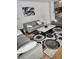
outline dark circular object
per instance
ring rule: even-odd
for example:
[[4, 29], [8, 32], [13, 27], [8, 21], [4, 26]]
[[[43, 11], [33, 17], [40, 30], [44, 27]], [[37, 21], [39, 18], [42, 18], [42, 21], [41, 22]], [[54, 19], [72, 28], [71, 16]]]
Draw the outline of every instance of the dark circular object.
[[56, 28], [61, 28], [62, 30], [62, 26], [60, 25], [56, 25]]
[[48, 39], [49, 38], [52, 38], [54, 36], [51, 34], [47, 34]]
[[45, 44], [45, 46], [51, 49], [56, 49], [60, 47], [60, 45], [58, 41], [50, 39], [47, 39], [44, 44]]
[[38, 39], [39, 39], [42, 37], [40, 36], [35, 37]]
[[62, 40], [62, 37], [57, 38], [60, 40]]
[[45, 39], [45, 36], [41, 34], [38, 34], [34, 36], [33, 39], [34, 40], [38, 42], [43, 41], [41, 40]]
[[62, 31], [62, 29], [60, 28], [53, 28], [53, 31]]
[[60, 36], [62, 36], [62, 33], [59, 33]]
[[45, 26], [46, 29], [48, 26]]
[[56, 31], [62, 31], [62, 27], [61, 26], [57, 26], [53, 28], [54, 33]]

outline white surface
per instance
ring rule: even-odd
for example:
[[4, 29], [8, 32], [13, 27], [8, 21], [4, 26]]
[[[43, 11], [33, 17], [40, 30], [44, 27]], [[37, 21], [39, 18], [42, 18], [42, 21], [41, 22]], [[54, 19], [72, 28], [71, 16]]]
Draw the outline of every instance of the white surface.
[[51, 21], [56, 21], [55, 17], [54, 6], [54, 0], [51, 0], [50, 4], [49, 2], [50, 11], [50, 15]]
[[26, 52], [30, 50], [34, 47], [36, 46], [37, 42], [33, 41], [32, 42], [28, 42], [30, 43], [24, 45], [20, 48], [17, 50], [17, 54], [20, 54]]
[[37, 21], [37, 22], [39, 25], [43, 23], [41, 21]]
[[32, 25], [27, 24], [27, 27], [32, 27]]
[[23, 33], [19, 30], [17, 30], [17, 36], [22, 34]]
[[[18, 9], [17, 14], [17, 28], [19, 29], [23, 28], [23, 23], [30, 22], [31, 21], [40, 20], [44, 22], [49, 22], [50, 21], [50, 17], [49, 13], [50, 15], [49, 10], [49, 3], [47, 2], [36, 2], [32, 1], [34, 2], [28, 1], [17, 1], [18, 5], [17, 3], [17, 11]], [[22, 7], [34, 7], [35, 9], [35, 15], [34, 16], [30, 16], [24, 17], [22, 10]]]
[[45, 32], [49, 30], [50, 29], [54, 28], [56, 26], [54, 25], [48, 25], [48, 27], [47, 28], [43, 27], [36, 29], [39, 31]]

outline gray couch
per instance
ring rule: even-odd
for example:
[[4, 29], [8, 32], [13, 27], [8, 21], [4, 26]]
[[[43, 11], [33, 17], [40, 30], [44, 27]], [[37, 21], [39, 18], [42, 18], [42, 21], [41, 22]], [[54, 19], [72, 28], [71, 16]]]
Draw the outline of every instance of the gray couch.
[[[41, 24], [39, 24], [37, 23], [41, 21], [38, 20], [36, 21], [34, 21], [26, 23], [23, 24], [25, 31], [30, 33], [31, 32], [32, 32], [41, 27], [45, 25], [44, 24], [42, 21]], [[28, 27], [28, 25], [31, 25], [33, 27]]]

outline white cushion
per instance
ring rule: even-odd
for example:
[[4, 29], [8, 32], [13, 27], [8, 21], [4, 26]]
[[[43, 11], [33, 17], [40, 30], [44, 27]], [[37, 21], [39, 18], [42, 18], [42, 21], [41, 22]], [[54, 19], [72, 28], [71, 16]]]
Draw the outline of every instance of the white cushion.
[[18, 49], [17, 54], [20, 54], [26, 52], [30, 50], [34, 47], [36, 46], [37, 42], [33, 41], [29, 42], [29, 43], [24, 45], [20, 48]]

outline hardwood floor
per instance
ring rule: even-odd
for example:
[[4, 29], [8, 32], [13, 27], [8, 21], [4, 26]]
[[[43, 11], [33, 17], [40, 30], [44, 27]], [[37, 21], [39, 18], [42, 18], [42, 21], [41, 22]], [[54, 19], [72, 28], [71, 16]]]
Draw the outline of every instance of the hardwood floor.
[[[62, 59], [62, 48], [60, 48], [53, 57], [52, 59]], [[43, 59], [50, 59], [48, 55], [47, 57], [46, 53], [42, 58]]]
[[49, 59], [49, 55], [48, 57], [46, 54], [41, 58], [44, 59]]

